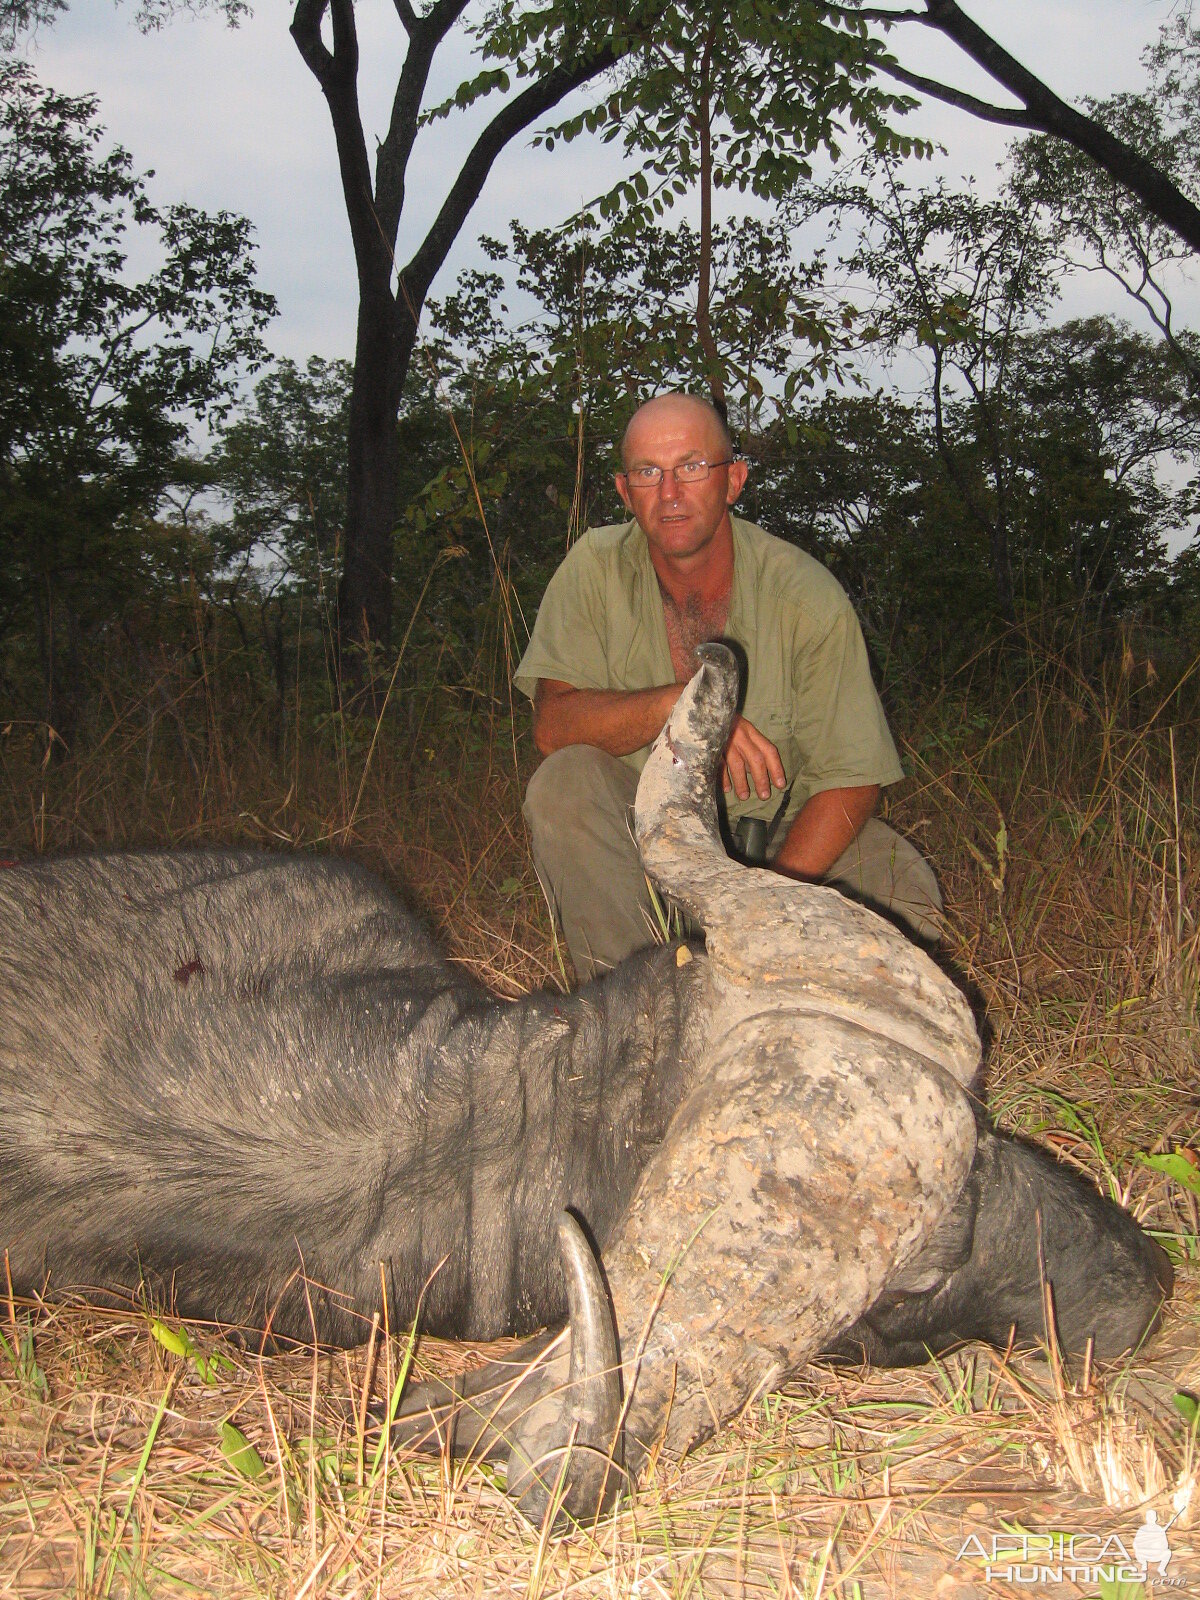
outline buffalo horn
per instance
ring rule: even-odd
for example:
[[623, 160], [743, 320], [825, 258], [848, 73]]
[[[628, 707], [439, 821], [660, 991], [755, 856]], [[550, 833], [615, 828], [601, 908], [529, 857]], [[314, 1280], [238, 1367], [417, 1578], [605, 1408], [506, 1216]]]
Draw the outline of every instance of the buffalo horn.
[[622, 1405], [619, 1350], [615, 1323], [598, 1260], [579, 1222], [564, 1212], [557, 1227], [569, 1309], [570, 1349], [568, 1357], [561, 1340], [538, 1336], [503, 1358], [467, 1374], [460, 1391], [439, 1379], [409, 1389], [394, 1423], [393, 1439], [417, 1449], [441, 1449], [445, 1441], [452, 1457], [507, 1458], [507, 1490], [528, 1520], [540, 1526], [553, 1506], [557, 1526], [567, 1517], [589, 1523], [614, 1502], [622, 1482]]
[[566, 1389], [552, 1392], [542, 1405], [531, 1407], [514, 1425], [508, 1463], [507, 1490], [530, 1521], [540, 1526], [552, 1505], [579, 1521], [592, 1521], [613, 1502], [620, 1486], [622, 1454], [620, 1361], [616, 1329], [599, 1263], [578, 1221], [565, 1212], [557, 1227], [570, 1313], [571, 1346]]

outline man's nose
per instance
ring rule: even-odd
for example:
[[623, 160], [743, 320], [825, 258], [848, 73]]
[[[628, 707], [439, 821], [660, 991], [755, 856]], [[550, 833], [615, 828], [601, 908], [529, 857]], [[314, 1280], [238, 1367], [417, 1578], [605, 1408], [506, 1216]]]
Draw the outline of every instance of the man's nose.
[[659, 496], [672, 501], [677, 498], [679, 485], [675, 479], [675, 468], [663, 468], [659, 488]]

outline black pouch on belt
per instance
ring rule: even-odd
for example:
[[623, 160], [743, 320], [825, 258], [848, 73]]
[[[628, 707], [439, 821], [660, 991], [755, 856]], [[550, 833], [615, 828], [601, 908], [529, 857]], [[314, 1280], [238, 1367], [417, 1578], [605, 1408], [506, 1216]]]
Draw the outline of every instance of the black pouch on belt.
[[733, 852], [740, 860], [749, 865], [761, 865], [765, 863], [769, 828], [767, 820], [759, 817], [743, 816], [737, 820], [733, 835]]

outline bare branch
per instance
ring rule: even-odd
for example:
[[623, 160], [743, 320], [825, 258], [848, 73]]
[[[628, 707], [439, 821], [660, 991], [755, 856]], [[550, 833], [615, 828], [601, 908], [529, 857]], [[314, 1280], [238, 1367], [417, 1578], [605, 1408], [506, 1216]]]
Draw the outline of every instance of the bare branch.
[[1003, 126], [1029, 129], [1065, 140], [1086, 155], [1132, 194], [1194, 251], [1200, 251], [1200, 210], [1164, 172], [1094, 119], [1066, 103], [979, 26], [952, 0], [924, 0], [925, 12], [891, 11], [882, 7], [830, 6], [829, 13], [845, 21], [872, 22], [888, 27], [897, 22], [918, 22], [945, 35], [1019, 101], [1020, 108], [1005, 108], [909, 70], [883, 55], [875, 57], [874, 68], [909, 87], [983, 120]]
[[424, 25], [429, 27], [440, 41], [453, 25], [465, 7], [461, 0], [438, 0], [423, 20]]
[[398, 17], [409, 36], [411, 38], [419, 26], [420, 20], [409, 0], [394, 0], [394, 4]]
[[354, 79], [357, 75], [359, 56], [353, 0], [329, 0], [334, 42], [333, 58], [336, 66], [344, 79]]
[[1022, 103], [1028, 115], [1028, 126], [1066, 140], [1087, 155], [1134, 194], [1195, 251], [1200, 251], [1200, 209], [1160, 170], [1094, 120], [1064, 102], [961, 10], [954, 0], [925, 0], [929, 25], [947, 36]]
[[965, 111], [979, 119], [999, 124], [1029, 129], [1035, 127], [1025, 109], [1000, 107], [927, 77], [911, 72], [894, 62], [879, 58], [874, 64], [877, 70], [925, 94]]
[[[391, 246], [382, 239], [375, 215], [369, 161], [357, 96], [358, 45], [355, 29], [353, 0], [298, 0], [290, 30], [303, 59], [316, 76], [329, 107], [334, 131], [347, 216], [350, 225], [360, 288], [378, 291], [381, 285], [386, 289], [391, 273]], [[335, 50], [331, 54], [320, 38], [320, 24], [327, 9], [331, 9]]]
[[397, 84], [387, 133], [377, 153], [375, 194], [378, 225], [384, 237], [394, 247], [405, 197], [407, 165], [418, 133], [421, 107], [433, 58], [438, 47], [466, 7], [468, 0], [441, 0], [424, 19], [418, 19], [415, 32], [410, 33], [410, 44]]
[[289, 30], [303, 59], [323, 88], [334, 67], [334, 58], [323, 43], [320, 34], [320, 25], [329, 0], [298, 0]]
[[882, 8], [861, 7], [846, 7], [831, 5], [825, 8], [828, 14], [846, 22], [857, 21], [875, 22], [888, 26], [894, 23], [914, 22], [928, 27], [928, 18], [925, 13], [913, 11], [894, 11]]

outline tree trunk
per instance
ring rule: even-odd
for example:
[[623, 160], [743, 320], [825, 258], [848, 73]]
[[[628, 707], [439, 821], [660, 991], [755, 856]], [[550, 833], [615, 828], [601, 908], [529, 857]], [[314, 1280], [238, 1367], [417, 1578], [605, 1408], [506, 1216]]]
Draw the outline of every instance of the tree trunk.
[[[573, 91], [614, 64], [619, 51], [610, 39], [560, 65], [552, 65], [503, 103], [472, 144], [428, 233], [399, 276], [399, 287], [393, 296], [394, 253], [404, 208], [408, 162], [421, 124], [421, 106], [434, 54], [466, 9], [467, 0], [436, 0], [419, 16], [409, 0], [395, 0], [395, 8], [410, 43], [398, 80], [387, 133], [378, 146], [374, 186], [357, 95], [359, 52], [353, 0], [296, 0], [291, 32], [300, 54], [318, 82], [329, 106], [358, 277], [359, 313], [349, 423], [344, 564], [338, 599], [339, 658], [343, 674], [353, 685], [362, 681], [362, 645], [388, 645], [392, 618], [392, 544], [398, 480], [397, 415], [425, 297], [504, 146]], [[328, 16], [332, 50], [321, 33]], [[632, 48], [633, 35], [622, 41], [621, 50]]]
[[347, 505], [343, 569], [338, 598], [338, 618], [344, 669], [349, 667], [352, 680], [359, 674], [348, 658], [348, 646], [388, 645], [392, 614], [392, 542], [397, 509], [398, 459], [397, 412], [416, 336], [415, 326], [398, 326], [401, 318], [390, 295], [377, 298], [364, 295], [360, 303], [348, 431]]
[[712, 207], [713, 175], [711, 111], [712, 61], [715, 38], [715, 23], [706, 36], [701, 65], [698, 107], [692, 119], [699, 137], [700, 153], [699, 191], [700, 208], [700, 231], [696, 315], [698, 338], [707, 364], [712, 402], [719, 412], [727, 421], [727, 403], [722, 360], [713, 334], [711, 322], [711, 295], [713, 240]]

